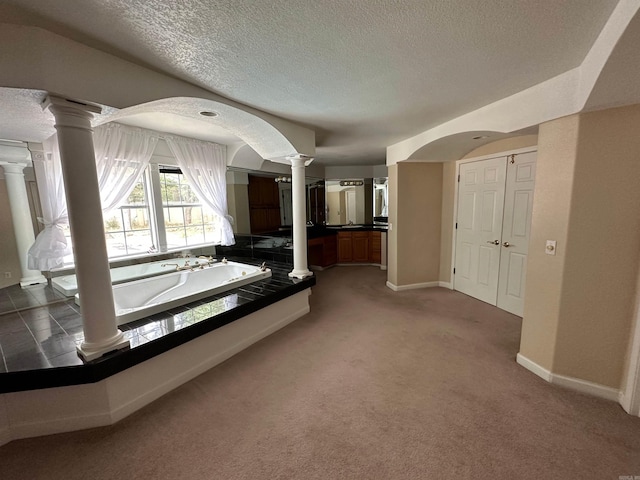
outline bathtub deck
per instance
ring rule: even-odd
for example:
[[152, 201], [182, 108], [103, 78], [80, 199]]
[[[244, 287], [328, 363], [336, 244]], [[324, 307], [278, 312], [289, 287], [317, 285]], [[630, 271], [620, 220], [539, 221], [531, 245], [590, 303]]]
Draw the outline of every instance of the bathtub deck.
[[[76, 354], [76, 345], [83, 341], [82, 320], [78, 308], [72, 299], [44, 306], [15, 311], [0, 315], [0, 393], [96, 382], [174, 348], [231, 322], [315, 285], [315, 276], [301, 281], [288, 278], [291, 265], [271, 263], [272, 277], [124, 325], [119, 326], [131, 343], [131, 348], [109, 354], [85, 365]], [[261, 261], [242, 258], [235, 260], [250, 264], [259, 265]]]

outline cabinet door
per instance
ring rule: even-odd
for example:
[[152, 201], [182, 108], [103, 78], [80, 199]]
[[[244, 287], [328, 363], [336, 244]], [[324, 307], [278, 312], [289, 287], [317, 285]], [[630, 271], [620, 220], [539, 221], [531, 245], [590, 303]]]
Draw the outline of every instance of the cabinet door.
[[365, 263], [369, 262], [369, 232], [353, 232], [352, 236], [353, 258], [353, 262], [360, 262]]
[[333, 265], [337, 262], [337, 236], [332, 236], [324, 237], [323, 262], [322, 266], [326, 266]]
[[353, 262], [352, 247], [352, 232], [338, 232], [338, 263]]
[[371, 231], [370, 234], [370, 254], [369, 261], [372, 263], [381, 264], [381, 232], [377, 231]]

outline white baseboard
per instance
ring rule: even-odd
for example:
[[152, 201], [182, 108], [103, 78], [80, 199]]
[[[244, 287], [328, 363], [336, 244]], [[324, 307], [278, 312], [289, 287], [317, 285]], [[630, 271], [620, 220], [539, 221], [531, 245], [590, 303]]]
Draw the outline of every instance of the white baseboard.
[[441, 281], [437, 283], [440, 284], [437, 286], [445, 288], [452, 290], [453, 288], [453, 284], [450, 282], [445, 282]]
[[386, 285], [387, 287], [394, 291], [400, 291], [416, 289], [437, 287], [440, 286], [438, 281], [430, 282], [418, 283], [414, 284], [402, 285], [399, 286], [394, 284], [387, 280]]
[[569, 389], [601, 398], [618, 402], [620, 401], [621, 393], [618, 389], [572, 377], [564, 376], [565, 375], [555, 374], [518, 353], [516, 360], [518, 364], [550, 383], [564, 387]]
[[0, 446], [13, 440], [85, 429], [113, 424], [147, 405], [155, 400], [306, 314], [310, 311], [308, 298], [312, 290], [308, 289], [258, 311], [96, 383], [10, 393], [0, 395]]
[[543, 367], [534, 362], [530, 360], [526, 357], [518, 353], [516, 359], [517, 363], [546, 381], [549, 382], [551, 381], [551, 372]]

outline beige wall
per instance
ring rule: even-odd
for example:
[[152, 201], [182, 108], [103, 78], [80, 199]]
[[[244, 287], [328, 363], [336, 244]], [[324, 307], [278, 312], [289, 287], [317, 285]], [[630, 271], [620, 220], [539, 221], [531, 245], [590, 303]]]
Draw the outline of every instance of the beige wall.
[[[18, 284], [21, 276], [21, 271], [15, 239], [5, 179], [3, 177], [0, 181], [0, 233], [0, 272], [0, 288]], [[5, 272], [11, 273], [11, 278], [5, 278]]]
[[397, 244], [397, 236], [398, 198], [398, 163], [388, 167], [388, 224], [387, 247], [387, 281], [394, 285], [398, 285]]
[[[571, 207], [571, 195], [575, 162], [575, 153], [578, 137], [579, 116], [571, 116], [541, 125], [539, 129], [539, 137], [531, 231], [528, 256], [526, 286], [520, 354], [548, 370], [552, 370], [561, 297], [561, 287], [567, 241], [568, 225]], [[557, 241], [556, 256], [546, 255], [540, 246], [548, 239]]]
[[[640, 123], [640, 105], [566, 117], [543, 124], [540, 129], [536, 185], [527, 278], [527, 286], [520, 353], [530, 360], [555, 373], [614, 388], [620, 388], [630, 336], [640, 251], [640, 137], [637, 133]], [[558, 243], [556, 257], [543, 254], [545, 239], [555, 239]]]
[[404, 286], [438, 281], [440, 266], [440, 243], [442, 204], [442, 163], [423, 163], [401, 162], [389, 169], [389, 186], [390, 220], [393, 229], [389, 232], [389, 282], [397, 286]]
[[497, 153], [507, 152], [518, 149], [537, 145], [538, 135], [521, 135], [523, 136], [512, 137], [495, 141], [476, 148], [462, 158], [466, 159], [490, 155]]

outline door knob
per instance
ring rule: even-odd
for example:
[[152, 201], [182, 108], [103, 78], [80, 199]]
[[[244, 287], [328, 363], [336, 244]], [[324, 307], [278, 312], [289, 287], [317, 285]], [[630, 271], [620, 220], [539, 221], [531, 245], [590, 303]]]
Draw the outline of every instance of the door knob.
[[500, 241], [499, 243], [499, 240], [495, 240], [493, 241], [487, 241], [486, 243], [492, 244], [495, 245], [499, 245]]
[[509, 246], [510, 248], [510, 243], [505, 241], [503, 244], [503, 246], [508, 248]]

